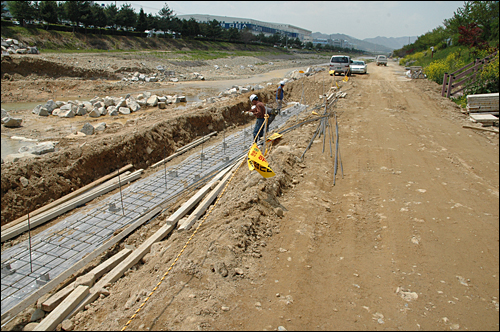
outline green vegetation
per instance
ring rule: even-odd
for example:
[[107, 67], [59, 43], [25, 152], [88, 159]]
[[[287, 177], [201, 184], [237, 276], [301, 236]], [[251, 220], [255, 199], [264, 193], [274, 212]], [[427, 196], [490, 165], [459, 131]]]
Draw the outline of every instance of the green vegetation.
[[[6, 2], [13, 17], [24, 27], [43, 26], [47, 30], [70, 31], [88, 34], [134, 36], [139, 37], [154, 36], [158, 38], [237, 43], [248, 45], [261, 45], [299, 49], [306, 49], [318, 52], [336, 52], [362, 54], [364, 51], [341, 48], [331, 45], [316, 45], [314, 48], [312, 43], [303, 44], [299, 38], [294, 38], [283, 32], [270, 35], [259, 34], [255, 35], [248, 29], [239, 30], [235, 28], [223, 29], [218, 21], [214, 20], [200, 24], [193, 18], [186, 20], [177, 18], [166, 2], [163, 8], [155, 15], [147, 14], [141, 9], [138, 15], [129, 4], [124, 4], [119, 8], [114, 4], [109, 4], [104, 7], [97, 3], [90, 1], [8, 1], [2, 3], [2, 12], [6, 12]], [[2, 30], [11, 23], [6, 21], [2, 21]]]
[[[444, 74], [453, 72], [478, 59], [482, 59], [496, 51], [496, 55], [489, 64], [485, 65], [481, 71], [476, 77], [476, 82], [466, 87], [462, 96], [452, 100], [465, 107], [467, 94], [475, 94], [499, 92], [499, 57], [498, 53], [499, 43], [499, 1], [466, 1], [463, 7], [457, 9], [452, 18], [444, 20], [444, 27], [440, 26], [421, 36], [412, 44], [406, 45], [402, 48], [394, 51], [394, 55], [401, 57], [399, 65], [423, 66], [427, 78], [439, 84], [443, 84]], [[434, 52], [430, 51], [432, 46]]]

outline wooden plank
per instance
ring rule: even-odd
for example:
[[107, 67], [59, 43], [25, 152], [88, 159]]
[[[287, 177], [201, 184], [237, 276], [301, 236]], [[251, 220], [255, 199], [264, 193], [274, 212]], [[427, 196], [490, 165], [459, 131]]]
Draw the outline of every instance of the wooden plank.
[[54, 310], [37, 325], [32, 331], [50, 331], [55, 330], [58, 324], [62, 322], [67, 315], [76, 305], [80, 301], [89, 293], [89, 287], [87, 286], [80, 285]]
[[[51, 210], [42, 213], [34, 218], [30, 218], [30, 226], [27, 220], [11, 228], [1, 232], [0, 242], [3, 242], [12, 238], [24, 232], [28, 231], [29, 227], [33, 228], [38, 226], [76, 207], [92, 200], [97, 197], [117, 188], [120, 184], [118, 182], [118, 178], [110, 180], [111, 183], [101, 187], [95, 188], [89, 192], [81, 196], [77, 197], [65, 202]], [[140, 169], [120, 180], [121, 184], [138, 179], [144, 170]]]
[[[60, 204], [88, 190], [103, 182], [108, 180], [112, 178], [118, 174], [124, 172], [134, 166], [132, 164], [128, 164], [120, 169], [118, 171], [105, 176], [77, 190], [69, 194], [62, 197], [57, 200], [34, 211], [30, 212], [30, 218], [40, 213]], [[25, 215], [1, 227], [2, 232], [8, 228], [13, 226], [27, 219], [29, 215]]]
[[464, 128], [474, 129], [477, 130], [486, 131], [490, 132], [499, 133], [499, 130], [492, 129], [480, 127], [477, 127], [466, 125], [461, 126]]
[[231, 165], [217, 174], [210, 182], [203, 187], [193, 196], [186, 202], [174, 213], [166, 220], [167, 224], [172, 224], [176, 223], [190, 210], [201, 200], [210, 189], [212, 185], [226, 174], [233, 167]]
[[141, 217], [136, 221], [124, 230], [104, 243], [101, 247], [99, 247], [55, 278], [36, 291], [19, 303], [10, 309], [2, 312], [1, 315], [1, 323], [2, 325], [9, 321], [13, 318], [20, 312], [37, 301], [39, 298], [53, 289], [67, 278], [90, 262], [103, 252], [120, 241], [138, 227], [140, 226], [162, 211], [162, 207], [157, 207]]
[[479, 94], [475, 94], [469, 95], [467, 97], [468, 101], [470, 99], [474, 99], [479, 98], [479, 99], [487, 97], [496, 98], [494, 97], [499, 98], [499, 94], [498, 92], [496, 93]]
[[66, 318], [69, 319], [79, 311], [84, 309], [86, 305], [90, 304], [98, 298], [100, 290], [103, 288], [119, 279], [129, 268], [138, 263], [141, 258], [150, 251], [151, 246], [156, 242], [160, 241], [172, 231], [175, 227], [175, 225], [166, 224], [136, 249], [123, 261], [100, 280], [90, 289], [90, 293], [84, 298]]
[[179, 231], [188, 230], [194, 224], [210, 205], [213, 201], [219, 194], [228, 180], [232, 173], [228, 173], [221, 181], [205, 198], [195, 210], [194, 210], [183, 224], [178, 227]]
[[499, 120], [499, 118], [495, 116], [490, 114], [475, 113], [469, 115], [472, 119], [478, 122], [498, 122]]
[[[113, 268], [120, 262], [128, 256], [132, 251], [131, 249], [123, 249], [118, 253], [107, 260], [90, 271], [88, 274], [94, 274], [96, 280], [97, 280]], [[56, 293], [48, 299], [42, 303], [42, 309], [47, 312], [52, 311], [58, 305], [75, 289], [75, 281], [67, 286]]]

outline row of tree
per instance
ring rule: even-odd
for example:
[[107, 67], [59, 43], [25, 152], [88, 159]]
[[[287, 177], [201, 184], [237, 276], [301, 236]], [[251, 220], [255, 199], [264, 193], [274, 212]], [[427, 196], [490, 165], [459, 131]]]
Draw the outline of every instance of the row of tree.
[[497, 48], [499, 37], [499, 1], [465, 1], [463, 7], [458, 8], [454, 13], [453, 17], [444, 20], [443, 26], [439, 26], [431, 31], [421, 36], [413, 43], [405, 46], [398, 50], [394, 50], [394, 54], [400, 57], [417, 52], [428, 50], [432, 47], [442, 49], [452, 45], [462, 45], [479, 50], [485, 49], [496, 42]]
[[[106, 28], [142, 32], [149, 30], [162, 31], [168, 36], [175, 35], [184, 38], [203, 37], [215, 40], [219, 39], [231, 41], [248, 41], [255, 40], [268, 44], [287, 44], [291, 46], [299, 47], [303, 45], [298, 38], [289, 40], [284, 34], [277, 34], [273, 36], [255, 36], [249, 31], [240, 31], [234, 28], [228, 29], [223, 29], [218, 21], [214, 20], [207, 23], [199, 23], [193, 18], [186, 20], [177, 18], [166, 2], [157, 15], [145, 14], [142, 7], [138, 15], [130, 4], [125, 4], [118, 8], [113, 4], [103, 6], [91, 1], [7, 1], [8, 9], [13, 17], [24, 26], [28, 23], [34, 21], [44, 22], [47, 27], [51, 24], [71, 23], [75, 29], [79, 26], [97, 28]], [[2, 17], [8, 10], [2, 1]]]
[[[187, 20], [178, 18], [166, 2], [156, 15], [145, 14], [142, 8], [137, 14], [130, 4], [125, 4], [118, 8], [113, 4], [100, 5], [92, 1], [7, 1], [8, 9], [13, 17], [24, 26], [29, 23], [35, 21], [44, 22], [45, 26], [72, 23], [73, 31], [82, 25], [86, 32], [87, 27], [96, 28], [107, 28], [114, 30], [136, 31], [142, 33], [146, 31], [163, 31], [162, 37], [191, 38], [206, 38], [210, 40], [223, 40], [231, 42], [242, 42], [246, 43], [255, 42], [270, 45], [288, 46], [294, 48], [302, 48], [331, 51], [354, 51], [328, 45], [322, 46], [318, 44], [315, 48], [310, 42], [305, 45], [297, 38], [289, 38], [285, 33], [277, 33], [267, 36], [262, 33], [255, 35], [248, 29], [240, 30], [235, 28], [223, 29], [218, 21], [214, 20], [207, 23], [199, 23], [193, 18]], [[2, 1], [2, 17], [6, 13], [7, 9]], [[99, 29], [100, 33], [106, 33], [106, 30]]]

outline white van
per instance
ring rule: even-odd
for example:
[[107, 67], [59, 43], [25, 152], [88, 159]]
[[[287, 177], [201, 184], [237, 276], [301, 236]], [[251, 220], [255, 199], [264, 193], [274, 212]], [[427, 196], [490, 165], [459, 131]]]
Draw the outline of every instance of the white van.
[[382, 65], [387, 66], [387, 59], [385, 55], [377, 55], [376, 60], [376, 65], [378, 66]]
[[346, 74], [346, 72], [349, 77], [351, 74], [350, 65], [353, 61], [350, 58], [350, 56], [344, 55], [333, 55], [330, 61], [330, 75], [332, 75], [332, 70], [334, 75], [341, 74]]

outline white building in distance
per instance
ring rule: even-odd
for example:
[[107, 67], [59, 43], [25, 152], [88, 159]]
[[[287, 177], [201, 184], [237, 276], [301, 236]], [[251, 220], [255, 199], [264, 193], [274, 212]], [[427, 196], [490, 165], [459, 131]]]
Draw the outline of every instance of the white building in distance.
[[233, 28], [240, 30], [249, 29], [253, 34], [258, 35], [262, 33], [267, 37], [275, 34], [276, 33], [284, 34], [293, 39], [298, 38], [302, 42], [307, 42], [311, 40], [311, 31], [288, 24], [272, 23], [259, 21], [251, 19], [232, 17], [197, 14], [190, 15], [176, 15], [177, 18], [181, 19], [189, 20], [193, 17], [197, 23], [207, 23], [215, 20], [219, 22], [221, 27], [226, 29]]

